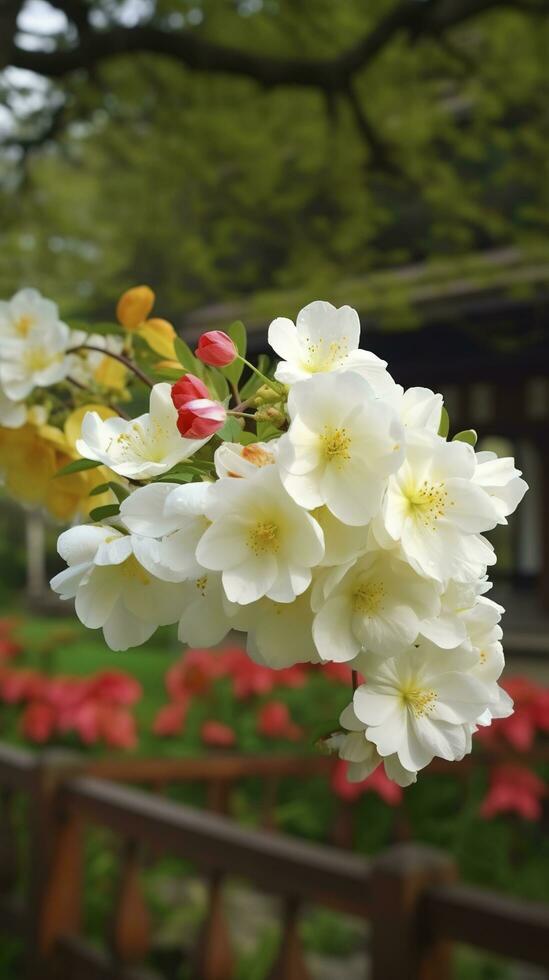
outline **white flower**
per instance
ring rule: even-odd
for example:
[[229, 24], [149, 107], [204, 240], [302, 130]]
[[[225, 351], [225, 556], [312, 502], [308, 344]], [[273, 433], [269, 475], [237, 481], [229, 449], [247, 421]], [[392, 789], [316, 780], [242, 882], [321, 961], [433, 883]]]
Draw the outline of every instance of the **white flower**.
[[17, 429], [24, 425], [27, 419], [27, 409], [24, 401], [13, 401], [7, 397], [0, 388], [0, 425], [6, 428]]
[[528, 485], [521, 477], [521, 472], [515, 467], [513, 457], [498, 458], [496, 454], [491, 452], [480, 452], [475, 455], [477, 465], [473, 477], [473, 482], [482, 488], [490, 497], [496, 513], [498, 524], [507, 524], [507, 517], [515, 511], [528, 489]]
[[182, 437], [177, 428], [177, 413], [171, 399], [171, 384], [159, 383], [151, 391], [149, 413], [129, 421], [116, 417], [104, 420], [95, 412], [87, 413], [82, 423], [81, 438], [76, 442], [76, 447], [81, 456], [102, 462], [119, 475], [140, 479], [152, 478], [166, 473], [178, 463], [188, 458], [209, 440], [190, 440]]
[[416, 430], [438, 434], [440, 424], [443, 401], [442, 395], [422, 387], [414, 387], [401, 392], [403, 393], [392, 402], [405, 429], [409, 432]]
[[209, 647], [220, 643], [230, 630], [240, 628], [234, 620], [237, 609], [227, 600], [220, 575], [204, 569], [196, 579], [187, 581], [182, 584], [183, 612], [179, 621], [178, 637], [180, 641], [196, 647]]
[[366, 737], [375, 744], [380, 754], [385, 757], [396, 753], [402, 766], [411, 771], [421, 770], [436, 756], [449, 760], [459, 760], [466, 753], [470, 732], [467, 727], [476, 722], [490, 704], [491, 691], [475, 677], [470, 669], [476, 658], [465, 650], [443, 651], [424, 640], [401, 656], [388, 660], [381, 660], [371, 657], [360, 658], [360, 669], [366, 673], [367, 682], [358, 688], [354, 696], [354, 709], [358, 718], [366, 724]]
[[112, 650], [123, 650], [142, 644], [153, 634], [158, 626], [176, 622], [181, 614], [182, 602], [181, 586], [161, 581], [151, 576], [136, 559], [131, 536], [122, 534], [113, 527], [93, 525], [81, 525], [63, 532], [58, 541], [58, 552], [70, 566], [52, 579], [51, 586], [63, 599], [75, 598], [75, 612], [84, 625], [92, 629], [102, 628], [105, 641]]
[[341, 713], [339, 722], [346, 731], [335, 732], [327, 741], [328, 748], [337, 751], [340, 758], [348, 762], [347, 777], [350, 782], [362, 782], [383, 762], [387, 777], [402, 787], [406, 787], [417, 781], [417, 772], [405, 769], [401, 764], [396, 753], [383, 759], [372, 742], [368, 740], [365, 733], [366, 725], [357, 718], [352, 702]]
[[59, 323], [58, 306], [52, 301], [43, 297], [36, 289], [26, 288], [19, 291], [8, 301], [0, 301], [0, 343], [6, 338], [25, 339], [33, 327], [45, 328], [54, 327]]
[[203, 570], [196, 559], [196, 549], [200, 539], [210, 523], [204, 515], [209, 491], [212, 485], [207, 483], [186, 484], [181, 486], [158, 482], [135, 490], [122, 504], [120, 510], [121, 519], [131, 532], [139, 537], [135, 544], [135, 552], [141, 564], [153, 574], [166, 581], [181, 581], [202, 576]]
[[328, 302], [316, 301], [309, 304], [300, 311], [295, 324], [288, 318], [278, 317], [271, 323], [268, 333], [269, 344], [282, 359], [275, 372], [275, 378], [285, 384], [292, 384], [320, 373], [354, 369], [367, 378], [376, 392], [380, 394], [393, 389], [394, 382], [386, 370], [386, 363], [372, 353], [358, 349], [360, 338], [360, 322], [357, 312], [347, 305], [338, 309]]
[[438, 616], [423, 621], [420, 628], [421, 634], [435, 644], [445, 649], [453, 649], [466, 641], [468, 637], [466, 622], [467, 615], [475, 606], [479, 595], [491, 588], [491, 584], [484, 578], [476, 578], [472, 581], [462, 582], [454, 580], [449, 580], [441, 597], [441, 610]]
[[277, 459], [279, 439], [268, 442], [257, 442], [246, 445], [225, 442], [215, 451], [214, 460], [216, 471], [218, 478], [227, 477], [242, 478], [252, 476], [256, 473], [258, 469], [275, 463]]
[[34, 323], [23, 337], [7, 337], [1, 341], [0, 382], [7, 397], [15, 401], [25, 399], [35, 387], [47, 387], [64, 379], [70, 371], [70, 360], [65, 353], [70, 344], [70, 330], [64, 323], [47, 321], [43, 323]]
[[490, 725], [493, 718], [504, 718], [513, 713], [513, 701], [504, 689], [497, 683], [503, 671], [505, 663], [503, 649], [501, 642], [503, 632], [499, 624], [504, 608], [482, 595], [472, 608], [465, 613], [464, 620], [466, 626], [468, 643], [477, 657], [477, 662], [472, 669], [472, 673], [477, 677], [490, 689], [492, 697], [491, 703], [484, 713], [476, 722], [480, 725]]
[[[70, 373], [72, 378], [84, 385], [96, 382], [98, 369], [104, 364], [107, 355], [98, 350], [88, 350], [84, 349], [70, 356], [72, 360]], [[71, 342], [71, 347], [77, 347], [81, 345], [91, 345], [99, 348], [103, 351], [115, 354], [122, 354], [124, 347], [124, 338], [116, 335], [90, 334], [83, 331], [72, 331]], [[116, 363], [109, 358], [111, 366]], [[120, 369], [121, 365], [114, 365]]]
[[321, 560], [324, 552], [323, 535], [318, 523], [289, 497], [282, 486], [276, 467], [268, 466], [259, 470], [255, 476], [242, 480], [223, 478], [212, 487], [205, 515], [213, 522], [201, 539], [196, 552], [199, 563], [209, 569], [222, 572], [223, 584], [229, 601], [247, 604], [266, 596], [278, 602], [290, 602], [307, 588], [311, 580], [311, 568]]
[[324, 535], [325, 553], [320, 566], [340, 566], [354, 560], [367, 549], [369, 537], [369, 530], [367, 526], [358, 527], [346, 524], [336, 518], [326, 506], [322, 506], [313, 510], [312, 515], [319, 523]]
[[368, 553], [358, 560], [331, 589], [329, 579], [324, 584], [325, 600], [314, 620], [313, 633], [316, 645], [322, 660], [348, 661], [354, 659], [362, 649], [384, 657], [393, 657], [410, 646], [417, 637], [423, 619], [434, 616], [440, 609], [440, 585], [419, 575], [406, 563], [390, 552], [379, 550]]
[[319, 659], [312, 635], [313, 614], [311, 608], [309, 590], [290, 603], [278, 603], [264, 598], [250, 606], [244, 607], [245, 627], [248, 634], [247, 653], [256, 662], [274, 669], [281, 669], [299, 663], [309, 662], [318, 663]]
[[325, 504], [336, 517], [345, 523], [358, 526], [366, 524], [379, 508], [389, 475], [397, 470], [404, 457], [403, 430], [389, 406], [376, 399], [368, 382], [352, 371], [336, 374], [325, 374], [293, 386], [288, 396], [288, 409], [291, 420], [290, 429], [280, 438], [279, 463], [282, 480], [287, 491], [301, 507], [312, 509]]
[[431, 435], [420, 436], [416, 434], [408, 440], [406, 458], [400, 470], [390, 479], [381, 514], [381, 520], [375, 522], [376, 537], [381, 525], [380, 544], [384, 545], [383, 529], [393, 542], [399, 542], [407, 559], [420, 573], [434, 577], [443, 582], [462, 573], [464, 563], [477, 563], [481, 553], [476, 535], [495, 526], [497, 519], [491, 500], [472, 480], [475, 470], [475, 456], [471, 447], [462, 442], [447, 442], [437, 436]]

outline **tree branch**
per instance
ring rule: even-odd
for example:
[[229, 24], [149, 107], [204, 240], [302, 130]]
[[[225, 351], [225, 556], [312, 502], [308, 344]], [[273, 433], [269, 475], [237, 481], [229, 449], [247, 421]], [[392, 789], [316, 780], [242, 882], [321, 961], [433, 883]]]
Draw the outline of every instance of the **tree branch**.
[[[30, 70], [52, 79], [59, 79], [79, 69], [90, 69], [93, 65], [116, 56], [138, 52], [164, 55], [182, 64], [190, 70], [250, 78], [267, 88], [286, 85], [313, 88], [323, 91], [344, 92], [354, 75], [372, 63], [378, 54], [399, 34], [406, 33], [411, 37], [435, 35], [491, 9], [505, 7], [542, 14], [548, 12], [548, 0], [424, 0], [420, 3], [409, 0], [398, 0], [394, 7], [355, 45], [332, 58], [313, 59], [287, 58], [240, 50], [209, 40], [193, 31], [168, 32], [150, 23], [133, 27], [113, 26], [104, 30], [85, 30], [76, 46], [51, 52], [27, 51], [13, 45], [10, 62], [13, 66]], [[60, 10], [81, 8], [80, 0], [53, 0]]]

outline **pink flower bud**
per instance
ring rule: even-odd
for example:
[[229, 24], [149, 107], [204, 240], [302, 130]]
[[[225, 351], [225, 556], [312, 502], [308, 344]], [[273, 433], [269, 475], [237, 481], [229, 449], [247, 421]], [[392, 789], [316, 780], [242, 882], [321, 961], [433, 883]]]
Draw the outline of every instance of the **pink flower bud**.
[[178, 411], [177, 428], [183, 437], [191, 439], [204, 439], [210, 437], [223, 426], [226, 418], [226, 410], [221, 404], [208, 398], [198, 398], [185, 403]]
[[203, 334], [200, 338], [195, 353], [198, 358], [204, 363], [211, 366], [220, 367], [226, 366], [232, 363], [239, 354], [231, 338], [225, 333], [221, 331], [210, 331]]
[[199, 378], [189, 373], [184, 375], [172, 386], [171, 393], [172, 402], [177, 410], [181, 408], [187, 403], [192, 400], [199, 399], [210, 399], [210, 393], [205, 385]]

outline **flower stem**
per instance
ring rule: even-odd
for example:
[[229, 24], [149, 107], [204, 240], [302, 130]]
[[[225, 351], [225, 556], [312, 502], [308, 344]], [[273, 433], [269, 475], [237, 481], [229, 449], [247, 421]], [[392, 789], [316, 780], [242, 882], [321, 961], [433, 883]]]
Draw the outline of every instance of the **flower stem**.
[[106, 350], [96, 345], [88, 344], [82, 344], [77, 347], [68, 349], [66, 353], [75, 353], [81, 350], [88, 350], [98, 352], [115, 360], [122, 364], [129, 370], [133, 372], [145, 385], [151, 389], [153, 388], [153, 383], [149, 377], [132, 361], [123, 355]]
[[282, 392], [281, 387], [279, 383], [269, 378], [264, 374], [254, 365], [241, 355], [236, 356], [259, 377], [273, 390], [281, 396]]
[[256, 418], [255, 414], [247, 413], [242, 411], [234, 410], [227, 410], [227, 414], [231, 416], [240, 417], [255, 420]]
[[352, 687], [353, 693], [357, 690], [358, 684], [358, 673], [356, 670], [352, 670]]

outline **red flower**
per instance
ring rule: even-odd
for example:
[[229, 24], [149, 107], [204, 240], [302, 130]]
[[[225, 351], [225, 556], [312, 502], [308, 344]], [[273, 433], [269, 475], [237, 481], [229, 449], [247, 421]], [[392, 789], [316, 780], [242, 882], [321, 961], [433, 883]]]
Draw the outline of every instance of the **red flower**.
[[481, 806], [480, 813], [485, 819], [489, 819], [500, 813], [506, 813], [513, 812], [527, 820], [534, 821], [539, 819], [541, 815], [541, 799], [546, 793], [545, 783], [534, 773], [524, 767], [513, 765], [503, 765], [494, 767], [490, 775], [490, 786]]
[[168, 670], [165, 681], [168, 694], [173, 701], [186, 700], [190, 694], [202, 694], [208, 691], [213, 680], [221, 675], [224, 671], [222, 657], [207, 649], [193, 649], [184, 654], [181, 659]]
[[10, 659], [20, 654], [23, 648], [21, 644], [11, 639], [9, 636], [1, 635], [0, 638], [0, 660]]
[[258, 715], [257, 728], [258, 733], [270, 738], [284, 738], [294, 741], [299, 739], [302, 734], [302, 730], [291, 719], [288, 708], [283, 702], [277, 701], [271, 701], [264, 704], [260, 709]]
[[100, 672], [96, 677], [91, 679], [90, 694], [102, 700], [121, 705], [131, 705], [138, 701], [142, 694], [142, 688], [139, 682], [132, 676], [121, 671], [112, 670]]
[[99, 714], [100, 732], [106, 744], [114, 748], [123, 748], [127, 749], [135, 747], [137, 743], [137, 735], [135, 717], [125, 708], [109, 706], [101, 706]]
[[332, 679], [350, 687], [352, 680], [352, 671], [348, 664], [334, 661], [322, 665], [321, 668], [323, 673]]
[[181, 701], [177, 703], [170, 703], [165, 705], [160, 708], [153, 722], [153, 733], [159, 736], [167, 736], [178, 735], [182, 732], [184, 725], [188, 708], [188, 703]]
[[204, 333], [200, 338], [195, 353], [198, 358], [204, 363], [210, 366], [221, 367], [231, 364], [239, 354], [235, 345], [231, 339], [226, 333], [217, 330]]
[[208, 720], [203, 723], [201, 729], [201, 737], [203, 742], [208, 745], [218, 747], [232, 747], [236, 742], [236, 735], [233, 729], [229, 726], [214, 720]]
[[342, 799], [353, 802], [366, 792], [374, 792], [390, 806], [397, 806], [401, 803], [403, 794], [402, 788], [388, 778], [382, 765], [378, 766], [371, 775], [361, 782], [352, 782], [347, 779], [348, 762], [338, 759], [335, 765], [331, 780], [331, 785], [334, 792]]
[[0, 677], [0, 695], [5, 702], [13, 704], [35, 699], [41, 696], [48, 680], [36, 671], [29, 669], [16, 669], [12, 670], [6, 669]]
[[21, 720], [21, 731], [25, 738], [37, 743], [44, 743], [48, 741], [54, 733], [56, 726], [56, 716], [54, 708], [46, 702], [36, 701], [28, 704], [25, 708]]
[[101, 738], [102, 733], [101, 728], [101, 706], [97, 701], [87, 700], [82, 703], [73, 711], [65, 715], [64, 722], [66, 731], [73, 731], [77, 733], [84, 744], [89, 745], [98, 742]]
[[198, 399], [206, 399], [210, 398], [210, 393], [207, 387], [199, 378], [189, 373], [182, 376], [171, 388], [171, 396], [174, 406], [178, 410], [190, 401]]
[[220, 403], [207, 398], [203, 398], [190, 401], [184, 404], [178, 411], [177, 427], [180, 433], [184, 438], [195, 439], [204, 439], [209, 437], [222, 427], [226, 419], [226, 410]]

